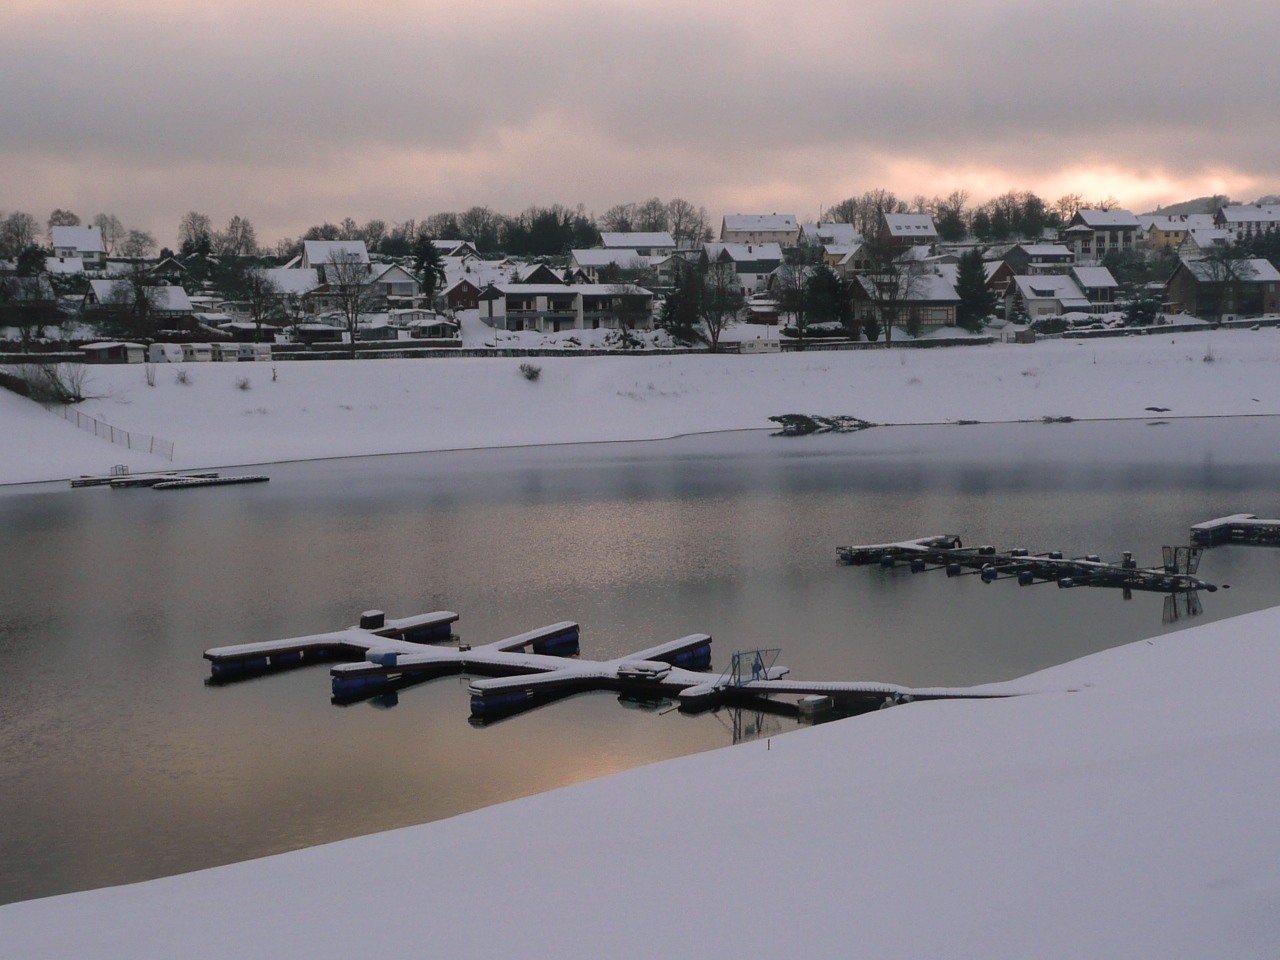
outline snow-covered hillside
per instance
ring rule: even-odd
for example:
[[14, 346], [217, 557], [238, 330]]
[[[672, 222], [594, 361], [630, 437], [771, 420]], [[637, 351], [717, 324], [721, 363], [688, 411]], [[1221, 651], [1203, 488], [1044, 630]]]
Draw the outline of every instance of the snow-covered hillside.
[[1280, 670], [1280, 607], [1121, 647], [1044, 671], [1010, 686], [1044, 692], [1004, 700], [915, 703], [775, 738], [664, 762], [430, 824], [162, 880], [0, 907], [1, 954], [26, 958], [345, 958], [374, 949], [389, 956], [586, 958], [864, 956], [976, 958], [1274, 958], [1280, 930], [1280, 702], [1273, 693]]
[[[99, 397], [80, 409], [126, 430], [157, 436], [176, 443], [176, 467], [217, 466], [336, 456], [508, 445], [661, 438], [689, 432], [770, 427], [768, 416], [791, 412], [852, 415], [883, 423], [1032, 419], [1044, 416], [1144, 417], [1150, 407], [1170, 408], [1169, 416], [1280, 414], [1280, 328], [1089, 341], [1061, 340], [1022, 345], [763, 355], [622, 356], [533, 359], [543, 372], [535, 383], [520, 375], [521, 359], [425, 359], [188, 365], [190, 384], [176, 383], [177, 367], [159, 366], [156, 386], [147, 387], [141, 366], [93, 366], [86, 390]], [[0, 432], [8, 455], [0, 459], [0, 483], [59, 478], [126, 463], [136, 470], [168, 466], [167, 462], [96, 439], [13, 394], [0, 390]]]

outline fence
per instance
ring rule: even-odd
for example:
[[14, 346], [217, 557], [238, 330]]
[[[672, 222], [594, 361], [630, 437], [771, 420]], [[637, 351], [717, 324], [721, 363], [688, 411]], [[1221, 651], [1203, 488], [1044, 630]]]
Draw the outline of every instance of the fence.
[[71, 406], [61, 406], [60, 415], [78, 428], [91, 432], [96, 436], [131, 449], [159, 455], [172, 461], [174, 456], [174, 443], [151, 436], [122, 430], [83, 413]]

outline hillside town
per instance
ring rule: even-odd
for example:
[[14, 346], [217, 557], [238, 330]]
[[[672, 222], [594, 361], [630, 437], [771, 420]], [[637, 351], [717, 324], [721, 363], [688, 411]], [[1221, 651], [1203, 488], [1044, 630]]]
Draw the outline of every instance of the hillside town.
[[537, 346], [561, 349], [801, 349], [818, 344], [847, 347], [991, 334], [1028, 340], [1066, 334], [1110, 335], [1178, 323], [1256, 320], [1280, 315], [1280, 205], [1273, 196], [1248, 205], [1210, 197], [1163, 212], [1136, 214], [1108, 200], [1091, 204], [1071, 195], [1050, 206], [1033, 194], [1013, 192], [972, 209], [964, 192], [909, 205], [882, 189], [843, 201], [810, 223], [791, 213], [727, 214], [717, 225], [686, 200], [624, 204], [598, 218], [556, 206], [508, 219], [482, 208], [387, 226], [384, 222], [324, 224], [266, 251], [247, 218], [234, 217], [224, 232], [194, 211], [181, 219], [176, 250], [106, 214], [84, 223], [73, 211], [55, 210], [44, 225], [20, 211], [0, 218], [0, 327], [8, 353], [79, 349], [87, 359], [113, 362], [353, 355], [361, 350], [488, 349]]

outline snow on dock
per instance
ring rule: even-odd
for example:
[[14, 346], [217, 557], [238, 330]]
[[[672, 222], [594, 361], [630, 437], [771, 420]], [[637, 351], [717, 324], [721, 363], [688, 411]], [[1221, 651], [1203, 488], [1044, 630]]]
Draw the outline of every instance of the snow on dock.
[[[981, 688], [932, 688], [920, 690], [877, 682], [784, 681], [789, 668], [773, 665], [778, 650], [733, 653], [730, 668], [718, 676], [710, 675], [712, 636], [698, 632], [606, 661], [578, 659], [580, 628], [578, 622], [564, 621], [475, 647], [443, 645], [459, 615], [448, 610], [390, 621], [377, 609], [362, 614], [360, 625], [329, 633], [207, 649], [203, 657], [211, 661], [211, 683], [226, 683], [275, 670], [339, 659], [330, 669], [333, 698], [337, 703], [354, 702], [415, 683], [461, 673], [478, 677], [469, 686], [471, 717], [481, 720], [503, 717], [558, 698], [585, 691], [610, 690], [640, 701], [676, 700], [685, 711], [701, 711], [728, 702], [785, 695], [825, 697], [848, 708], [926, 699], [1008, 696]], [[762, 665], [762, 654], [769, 654], [769, 665]]]
[[[836, 548], [838, 560], [851, 565], [877, 564], [890, 569], [904, 559], [914, 574], [943, 568], [948, 578], [974, 572], [987, 584], [1002, 579], [1016, 579], [1020, 587], [1055, 581], [1059, 587], [1096, 586], [1167, 593], [1185, 593], [1202, 589], [1214, 593], [1218, 587], [1196, 577], [1201, 553], [1201, 547], [1163, 547], [1163, 565], [1142, 568], [1127, 551], [1118, 562], [1106, 562], [1096, 555], [1068, 558], [1060, 550], [1033, 554], [1023, 547], [1001, 552], [989, 544], [965, 549], [957, 535], [936, 535], [891, 543], [845, 546]], [[1227, 521], [1240, 522], [1239, 518], [1222, 518]]]
[[1190, 531], [1192, 542], [1205, 545], [1229, 543], [1260, 545], [1280, 545], [1280, 519], [1259, 519], [1253, 514], [1240, 513], [1214, 519], [1192, 525]]

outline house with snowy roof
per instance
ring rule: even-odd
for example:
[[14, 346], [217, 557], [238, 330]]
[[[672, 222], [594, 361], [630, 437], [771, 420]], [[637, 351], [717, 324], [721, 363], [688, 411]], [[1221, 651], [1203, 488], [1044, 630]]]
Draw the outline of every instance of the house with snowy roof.
[[1186, 238], [1188, 231], [1192, 229], [1212, 229], [1214, 225], [1214, 216], [1209, 214], [1155, 215], [1138, 215], [1140, 228], [1136, 239], [1152, 250], [1176, 250]]
[[1110, 309], [1115, 300], [1119, 285], [1108, 268], [1100, 266], [1072, 266], [1069, 274], [1090, 302], [1095, 312], [1103, 312]]
[[1061, 316], [1070, 312], [1091, 313], [1092, 304], [1071, 275], [1052, 275], [1014, 276], [1006, 291], [1005, 317], [1014, 318], [1022, 309], [1030, 321], [1052, 316]]
[[370, 265], [370, 259], [364, 240], [305, 240], [303, 244], [303, 254], [296, 267], [302, 269], [318, 269], [323, 280], [326, 268], [336, 264], [347, 263]]
[[547, 333], [578, 329], [650, 328], [653, 320], [653, 293], [643, 288], [629, 284], [516, 284], [493, 284], [479, 295], [479, 318], [497, 329], [509, 331], [529, 330]]
[[953, 285], [942, 275], [932, 272], [910, 273], [882, 279], [868, 274], [856, 274], [850, 279], [856, 317], [864, 319], [893, 320], [895, 325], [917, 324], [922, 328], [949, 326], [956, 324], [956, 312], [960, 299]]
[[1249, 205], [1232, 205], [1221, 208], [1214, 216], [1214, 223], [1218, 228], [1230, 231], [1238, 241], [1275, 231], [1280, 225], [1280, 204], [1251, 204]]
[[52, 231], [52, 243], [54, 256], [63, 259], [80, 259], [84, 270], [96, 271], [104, 269], [106, 262], [106, 252], [100, 228], [94, 226], [53, 226]]
[[[82, 310], [86, 312], [117, 309], [129, 310], [134, 307], [136, 290], [134, 285], [126, 281], [105, 279], [90, 280], [82, 302]], [[148, 310], [151, 317], [159, 319], [176, 319], [190, 317], [194, 311], [191, 301], [182, 287], [174, 285], [145, 286]]]
[[443, 297], [450, 310], [455, 313], [461, 310], [478, 309], [481, 290], [477, 284], [467, 277], [461, 277], [444, 288]]
[[1213, 250], [1228, 247], [1235, 241], [1235, 234], [1230, 230], [1214, 227], [1196, 227], [1188, 230], [1184, 238], [1176, 249], [1181, 259], [1202, 259], [1210, 254]]
[[1108, 252], [1125, 252], [1133, 249], [1139, 228], [1138, 218], [1130, 211], [1116, 208], [1111, 210], [1089, 209], [1079, 210], [1059, 235], [1060, 242], [1071, 248], [1076, 261], [1098, 263]]
[[880, 242], [901, 245], [930, 245], [937, 242], [939, 238], [932, 216], [926, 213], [886, 213], [882, 215], [879, 230]]
[[650, 257], [643, 255], [636, 249], [613, 248], [603, 249], [572, 250], [570, 256], [570, 269], [576, 273], [580, 272], [592, 282], [596, 282], [602, 271], [617, 270], [635, 271], [648, 269], [650, 265]]
[[801, 225], [799, 242], [815, 246], [838, 245], [850, 246], [861, 241], [861, 237], [852, 223], [806, 223]]
[[1068, 272], [1075, 259], [1074, 255], [1070, 248], [1062, 244], [1027, 244], [1016, 244], [1006, 252], [1003, 258], [1011, 267], [1015, 275], [1030, 275]]
[[640, 256], [647, 257], [666, 256], [675, 253], [677, 246], [671, 234], [665, 231], [658, 232], [601, 232], [601, 248], [605, 250], [626, 250], [633, 251]]
[[1266, 258], [1232, 260], [1214, 258], [1196, 260], [1182, 259], [1168, 282], [1166, 291], [1171, 312], [1183, 312], [1207, 319], [1235, 316], [1245, 317], [1280, 313], [1280, 273]]
[[729, 265], [735, 271], [740, 288], [745, 296], [763, 288], [767, 283], [770, 275], [781, 266], [784, 260], [782, 248], [777, 242], [761, 243], [738, 243], [706, 242], [699, 259], [704, 268], [717, 264]]
[[799, 241], [800, 227], [795, 215], [748, 215], [727, 215], [723, 218], [720, 239], [720, 243], [754, 244], [765, 244], [794, 245]]

